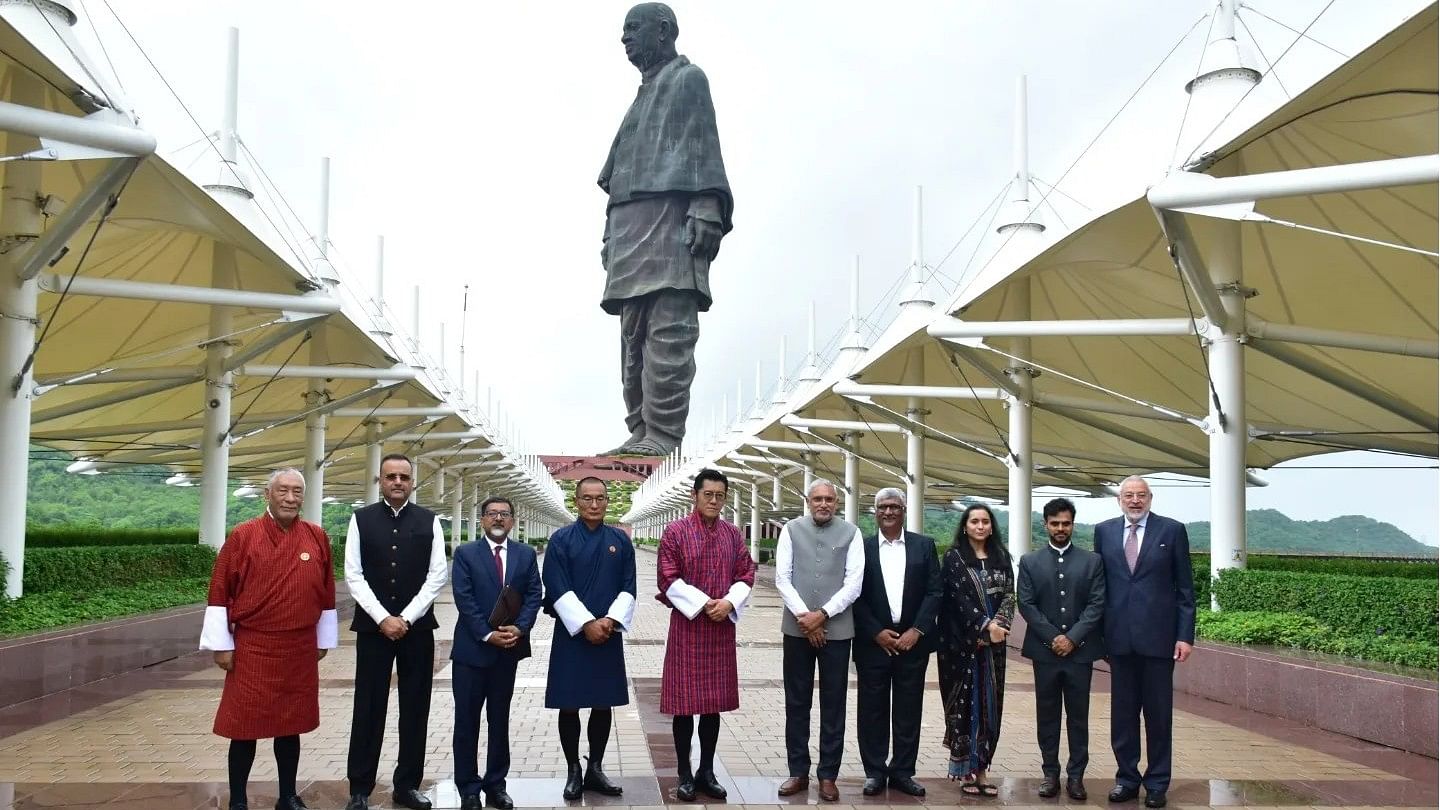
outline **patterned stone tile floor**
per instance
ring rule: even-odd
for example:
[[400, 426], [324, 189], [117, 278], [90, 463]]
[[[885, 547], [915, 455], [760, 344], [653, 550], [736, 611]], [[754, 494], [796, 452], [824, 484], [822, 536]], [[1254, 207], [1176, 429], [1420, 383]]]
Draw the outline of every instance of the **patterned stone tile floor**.
[[[209, 733], [222, 674], [198, 654], [0, 711], [0, 810], [101, 807], [167, 810], [225, 807], [225, 741]], [[1173, 807], [1437, 807], [1436, 761], [1183, 695], [1177, 697], [1174, 783], [1169, 797]], [[757, 807], [818, 803], [814, 791], [782, 801], [774, 790], [786, 775], [778, 615], [781, 602], [764, 570], [740, 634], [743, 708], [724, 718], [719, 746], [719, 776], [730, 791], [730, 806]], [[1040, 762], [1034, 741], [1033, 692], [1028, 664], [1011, 653], [1002, 736], [993, 773], [1003, 792], [997, 800], [967, 798], [944, 779], [946, 756], [939, 744], [942, 726], [934, 665], [929, 674], [918, 777], [930, 790], [923, 801], [894, 792], [867, 800], [859, 791], [862, 776], [855, 739], [853, 673], [839, 806], [1005, 806], [1051, 807], [1074, 802], [1037, 798]], [[653, 599], [654, 555], [639, 553], [641, 592], [635, 631], [626, 639], [632, 703], [619, 709], [605, 766], [626, 789], [621, 799], [600, 801], [588, 793], [583, 803], [638, 807], [674, 805], [674, 759], [667, 718], [658, 713], [658, 690], [668, 613]], [[512, 711], [511, 795], [524, 807], [565, 806], [560, 794], [565, 762], [554, 739], [555, 714], [542, 707], [552, 620], [543, 617], [535, 632], [535, 656], [521, 665]], [[352, 695], [353, 637], [342, 632], [342, 646], [322, 662], [322, 726], [302, 738], [301, 796], [315, 810], [343, 807], [347, 791], [344, 776]], [[441, 619], [427, 761], [428, 785], [452, 776], [453, 701], [447, 656], [456, 613], [448, 593], [436, 609]], [[1091, 805], [1103, 806], [1115, 764], [1108, 748], [1109, 684], [1102, 674], [1096, 677], [1091, 716], [1092, 758], [1088, 781]], [[251, 807], [269, 807], [276, 793], [273, 758], [263, 743], [252, 774]], [[382, 755], [382, 782], [371, 801], [388, 808], [389, 786], [383, 782], [395, 759], [393, 693], [390, 729]]]

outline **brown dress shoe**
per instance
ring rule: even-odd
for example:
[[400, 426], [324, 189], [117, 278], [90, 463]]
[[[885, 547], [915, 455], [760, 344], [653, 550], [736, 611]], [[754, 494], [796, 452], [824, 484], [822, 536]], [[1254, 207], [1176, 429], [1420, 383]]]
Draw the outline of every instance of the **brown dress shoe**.
[[822, 801], [832, 802], [838, 801], [840, 795], [834, 779], [819, 779], [818, 795]]
[[783, 782], [778, 789], [779, 796], [790, 796], [799, 793], [808, 789], [809, 781], [808, 776], [792, 776]]

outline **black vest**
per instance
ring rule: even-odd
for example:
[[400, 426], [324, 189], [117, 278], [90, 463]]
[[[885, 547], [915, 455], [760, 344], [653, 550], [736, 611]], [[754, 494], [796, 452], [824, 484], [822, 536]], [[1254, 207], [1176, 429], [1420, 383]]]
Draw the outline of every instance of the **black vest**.
[[[413, 503], [407, 504], [396, 517], [389, 504], [383, 500], [356, 510], [353, 514], [358, 530], [362, 571], [365, 579], [382, 606], [393, 616], [397, 616], [421, 590], [428, 575], [434, 532], [435, 514]], [[350, 630], [358, 632], [378, 632], [378, 626], [365, 610], [356, 610]], [[438, 628], [432, 605], [423, 616], [412, 624], [417, 628]]]

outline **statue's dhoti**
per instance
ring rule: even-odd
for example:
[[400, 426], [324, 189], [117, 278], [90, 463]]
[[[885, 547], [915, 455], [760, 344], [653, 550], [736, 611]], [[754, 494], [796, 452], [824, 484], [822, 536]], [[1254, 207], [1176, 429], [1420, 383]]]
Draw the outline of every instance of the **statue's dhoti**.
[[609, 211], [609, 232], [604, 254], [607, 281], [601, 307], [621, 318], [621, 353], [622, 383], [630, 437], [621, 450], [662, 456], [678, 445], [685, 432], [691, 387], [695, 374], [694, 354], [699, 335], [698, 313], [709, 309], [708, 259], [692, 256], [685, 240], [685, 220], [690, 205], [684, 197], [655, 197], [615, 206]]

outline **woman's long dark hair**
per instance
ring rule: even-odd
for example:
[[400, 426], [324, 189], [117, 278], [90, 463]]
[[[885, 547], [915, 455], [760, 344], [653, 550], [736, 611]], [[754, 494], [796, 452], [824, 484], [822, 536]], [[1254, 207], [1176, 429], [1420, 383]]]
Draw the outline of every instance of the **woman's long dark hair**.
[[1010, 566], [1009, 556], [995, 515], [988, 505], [981, 503], [967, 505], [962, 515], [954, 538], [952, 547], [958, 551], [967, 566], [973, 568], [980, 567], [980, 562], [976, 555], [965, 530], [972, 512], [982, 510], [987, 513], [991, 521], [992, 531], [986, 542], [986, 554], [992, 565], [998, 567], [1002, 561], [1006, 567]]

